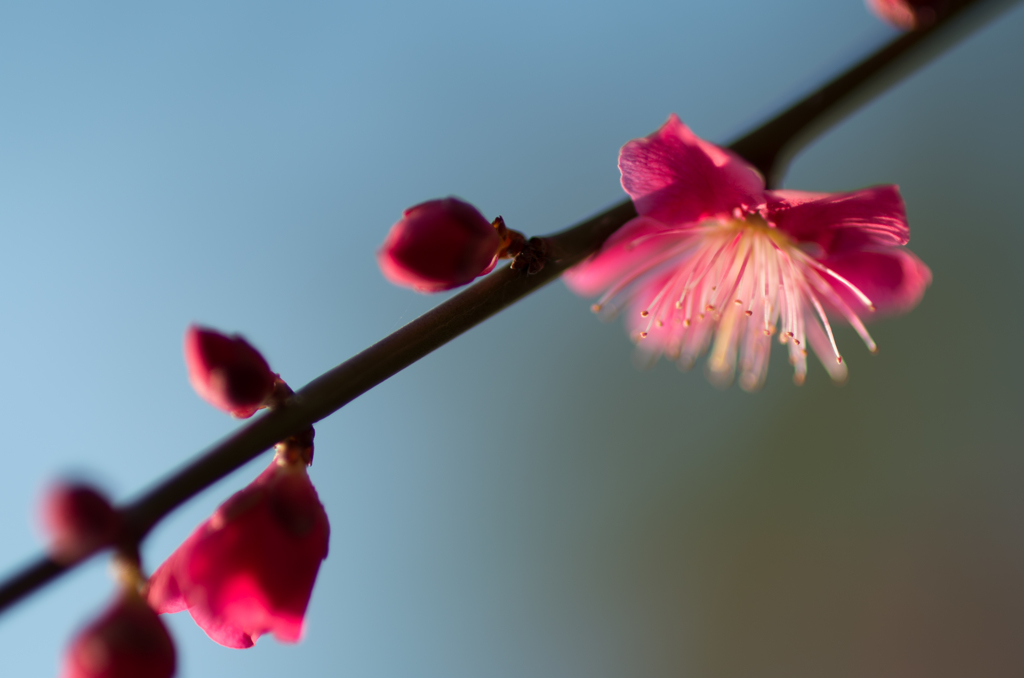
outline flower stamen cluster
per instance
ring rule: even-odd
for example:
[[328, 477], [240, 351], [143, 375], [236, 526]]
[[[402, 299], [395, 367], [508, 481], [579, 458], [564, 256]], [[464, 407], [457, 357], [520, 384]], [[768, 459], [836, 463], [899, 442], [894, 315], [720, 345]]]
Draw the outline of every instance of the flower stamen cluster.
[[[665, 260], [689, 254], [684, 264], [670, 268], [660, 289], [638, 314], [647, 321], [636, 329], [634, 337], [638, 342], [658, 333], [655, 351], [660, 347], [669, 358], [689, 369], [706, 349], [714, 332], [715, 336], [708, 367], [714, 381], [726, 384], [737, 367], [733, 361], [738, 346], [740, 385], [747, 390], [758, 387], [765, 376], [771, 336], [778, 334], [780, 344], [788, 345], [790, 361], [795, 367], [794, 381], [802, 384], [806, 375], [807, 345], [812, 343], [817, 355], [834, 354], [835, 364], [824, 362], [834, 379], [841, 380], [847, 375], [822, 299], [836, 309], [854, 326], [871, 352], [877, 352], [877, 346], [853, 309], [834, 291], [827, 278], [840, 282], [859, 300], [861, 312], [875, 310], [872, 302], [861, 290], [834, 271], [805, 254], [788, 236], [767, 224], [757, 213], [723, 222], [706, 222], [690, 230], [678, 246], [665, 252]], [[624, 284], [610, 289], [593, 308], [599, 312], [611, 302], [628, 298], [622, 294]], [[655, 235], [638, 237], [627, 246], [630, 250]], [[638, 276], [660, 266], [656, 259], [648, 269], [638, 269]], [[678, 237], [682, 231], [665, 232]]]

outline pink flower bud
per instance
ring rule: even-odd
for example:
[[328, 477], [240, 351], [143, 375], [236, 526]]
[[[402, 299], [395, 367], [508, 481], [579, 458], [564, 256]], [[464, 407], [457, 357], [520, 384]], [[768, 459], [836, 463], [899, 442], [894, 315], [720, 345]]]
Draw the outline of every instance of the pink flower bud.
[[402, 219], [393, 226], [378, 253], [378, 263], [385, 277], [394, 284], [409, 287], [419, 292], [436, 292], [461, 286], [492, 270], [503, 243], [495, 229], [475, 207], [453, 197], [425, 202], [405, 210]]
[[279, 455], [255, 481], [226, 501], [151, 576], [148, 600], [160, 614], [186, 610], [213, 641], [232, 648], [249, 648], [260, 635], [272, 632], [281, 642], [297, 642], [301, 637], [304, 615], [321, 561], [328, 555], [329, 521], [307, 474], [304, 462], [287, 463]]
[[942, 16], [949, 8], [950, 0], [866, 0], [869, 9], [884, 20], [903, 30], [913, 30], [926, 27]]
[[174, 675], [176, 663], [175, 649], [169, 634], [158, 616], [136, 593], [124, 593], [104, 614], [75, 638], [66, 654], [61, 678], [169, 678]]
[[44, 496], [41, 508], [41, 517], [44, 528], [51, 538], [51, 556], [62, 562], [74, 562], [113, 542], [117, 535], [120, 523], [119, 515], [104, 496], [89, 486], [77, 484], [61, 484], [50, 488]]
[[276, 377], [261, 354], [240, 336], [227, 336], [214, 330], [193, 325], [189, 327], [185, 335], [184, 348], [185, 359], [191, 385], [201, 397], [215, 407], [240, 418], [249, 418], [263, 405], [273, 392]]

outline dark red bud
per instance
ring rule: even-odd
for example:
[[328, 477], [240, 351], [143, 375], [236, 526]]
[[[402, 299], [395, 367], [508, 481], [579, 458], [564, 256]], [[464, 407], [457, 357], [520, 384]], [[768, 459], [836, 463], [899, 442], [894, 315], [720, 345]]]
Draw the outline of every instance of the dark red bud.
[[59, 484], [50, 488], [44, 496], [41, 509], [42, 522], [51, 539], [51, 556], [62, 562], [74, 562], [111, 543], [116, 539], [120, 523], [119, 515], [106, 498], [92, 487], [80, 484]]
[[124, 593], [103, 615], [80, 633], [73, 641], [66, 654], [61, 678], [172, 678], [176, 665], [175, 647], [165, 627], [155, 612], [136, 593]]
[[191, 385], [201, 397], [214, 406], [240, 418], [251, 417], [273, 393], [276, 377], [261, 354], [240, 336], [227, 336], [214, 330], [193, 325], [186, 332], [184, 344], [185, 359]]
[[420, 292], [436, 292], [461, 286], [490, 271], [502, 246], [502, 241], [495, 229], [474, 206], [453, 197], [421, 203], [406, 210], [401, 220], [393, 225], [378, 254], [378, 263], [385, 277], [394, 284], [409, 287]]

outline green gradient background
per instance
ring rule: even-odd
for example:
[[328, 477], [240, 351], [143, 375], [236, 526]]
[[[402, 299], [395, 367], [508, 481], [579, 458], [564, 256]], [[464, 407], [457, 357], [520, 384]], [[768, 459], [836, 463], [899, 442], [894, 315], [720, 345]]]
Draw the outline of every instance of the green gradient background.
[[[1017, 676], [1024, 672], [1024, 471], [1021, 187], [1024, 177], [1024, 8], [1016, 7], [832, 130], [796, 159], [785, 186], [832, 192], [893, 181], [907, 201], [914, 249], [936, 278], [916, 311], [872, 327], [881, 352], [872, 357], [847, 327], [837, 337], [851, 371], [848, 384], [836, 388], [817, 363], [798, 389], [779, 350], [760, 394], [720, 390], [663, 362], [645, 373], [631, 367], [629, 342], [619, 324], [604, 325], [557, 282], [388, 381], [319, 426], [313, 479], [332, 519], [331, 549], [310, 604], [306, 639], [296, 648], [263, 638], [253, 650], [231, 651], [211, 643], [185, 614], [168, 619], [180, 651], [181, 676], [694, 676], [702, 677]], [[7, 383], [0, 400], [6, 447], [0, 483], [0, 570], [10, 571], [40, 549], [31, 508], [47, 480], [64, 471], [85, 473], [123, 500], [236, 426], [190, 393], [180, 355], [181, 332], [193, 320], [244, 333], [294, 386], [300, 385], [437, 303], [385, 283], [372, 254], [403, 207], [437, 196], [457, 194], [530, 235], [557, 230], [621, 198], [615, 161], [620, 144], [653, 131], [673, 111], [704, 137], [724, 143], [890, 35], [858, 1], [719, 2], [321, 3], [182, 3], [163, 9], [123, 3], [0, 5], [0, 354]], [[0, 618], [0, 676], [52, 676], [66, 639], [111, 595], [101, 558]], [[226, 496], [252, 479], [270, 458], [263, 456], [168, 518], [145, 544], [145, 562], [153, 568]]]

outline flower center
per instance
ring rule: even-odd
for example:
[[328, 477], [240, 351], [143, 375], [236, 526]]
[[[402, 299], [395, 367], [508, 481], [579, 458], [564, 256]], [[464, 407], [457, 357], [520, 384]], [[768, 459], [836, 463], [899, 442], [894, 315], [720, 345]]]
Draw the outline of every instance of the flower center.
[[633, 335], [653, 358], [664, 353], [687, 369], [699, 355], [710, 349], [708, 369], [713, 381], [727, 383], [738, 368], [742, 388], [753, 390], [764, 381], [772, 335], [787, 347], [797, 383], [804, 381], [808, 346], [820, 356], [835, 380], [843, 380], [846, 372], [824, 306], [840, 312], [858, 331], [872, 351], [876, 348], [860, 319], [832, 287], [835, 283], [852, 291], [866, 308], [874, 310], [869, 299], [849, 282], [823, 264], [790, 236], [769, 224], [758, 214], [739, 215], [735, 218], [642, 235], [627, 245], [627, 250], [654, 238], [672, 239], [647, 265], [606, 292], [593, 309], [600, 312], [608, 301], [617, 300], [612, 310], [626, 304], [634, 305]]
[[797, 248], [796, 243], [785, 233], [770, 225], [759, 214], [748, 214], [744, 218], [731, 220], [721, 225], [721, 228], [732, 230], [733, 232], [740, 231], [753, 237], [766, 237], [773, 243], [781, 249], [788, 249]]

